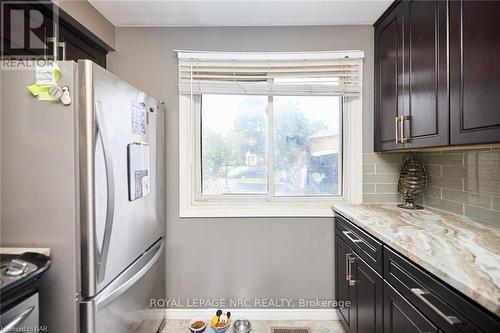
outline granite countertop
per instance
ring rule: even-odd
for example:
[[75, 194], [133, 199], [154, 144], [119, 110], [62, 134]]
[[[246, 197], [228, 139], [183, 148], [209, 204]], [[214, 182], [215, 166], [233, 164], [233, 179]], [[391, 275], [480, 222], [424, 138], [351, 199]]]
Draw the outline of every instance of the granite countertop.
[[450, 285], [500, 317], [500, 226], [478, 222], [468, 218], [430, 208], [416, 211], [400, 209], [395, 204], [369, 204], [353, 205], [335, 204], [331, 208], [347, 218], [360, 227]]
[[0, 253], [3, 254], [21, 254], [25, 252], [30, 252], [39, 253], [47, 256], [50, 257], [50, 249], [48, 248], [36, 248], [16, 247], [0, 247]]

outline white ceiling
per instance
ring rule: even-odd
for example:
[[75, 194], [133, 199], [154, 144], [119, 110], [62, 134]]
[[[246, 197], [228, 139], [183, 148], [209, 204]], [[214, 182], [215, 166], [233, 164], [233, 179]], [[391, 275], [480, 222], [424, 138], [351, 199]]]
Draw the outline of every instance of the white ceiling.
[[227, 26], [289, 26], [322, 25], [372, 24], [392, 2], [392, 0], [304, 0], [300, 1], [278, 0], [271, 1], [257, 0], [227, 0], [223, 1], [201, 0], [180, 0], [175, 1], [167, 0], [146, 1], [136, 0], [89, 0], [111, 23], [117, 26]]

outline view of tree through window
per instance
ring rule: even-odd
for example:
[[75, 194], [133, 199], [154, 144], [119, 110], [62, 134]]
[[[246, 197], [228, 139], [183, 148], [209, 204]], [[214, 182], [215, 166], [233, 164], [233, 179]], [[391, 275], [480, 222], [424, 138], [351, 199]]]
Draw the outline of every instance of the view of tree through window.
[[201, 112], [202, 126], [201, 136], [202, 152], [202, 192], [208, 194], [235, 193], [260, 193], [267, 192], [267, 116], [266, 112], [267, 96], [213, 95], [203, 95]]
[[340, 195], [339, 177], [340, 155], [339, 127], [340, 121], [340, 104], [339, 97], [321, 96], [274, 96], [273, 101], [274, 149], [274, 194], [280, 196]]
[[340, 98], [328, 96], [272, 96], [273, 132], [273, 169], [269, 171], [269, 162], [267, 157], [269, 116], [267, 112], [269, 100], [268, 96], [213, 95], [203, 95], [201, 105], [201, 126], [202, 190], [203, 194], [248, 193], [268, 193], [268, 171], [274, 182], [274, 196], [283, 196], [341, 195], [341, 159]]

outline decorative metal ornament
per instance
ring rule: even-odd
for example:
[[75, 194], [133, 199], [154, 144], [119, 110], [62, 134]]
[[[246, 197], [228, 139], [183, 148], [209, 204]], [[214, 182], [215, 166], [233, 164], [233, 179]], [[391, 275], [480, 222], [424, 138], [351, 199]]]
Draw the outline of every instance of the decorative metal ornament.
[[423, 207], [416, 204], [415, 202], [419, 195], [421, 195], [427, 189], [427, 175], [424, 167], [414, 153], [409, 153], [406, 157], [400, 172], [398, 184], [398, 190], [406, 203], [398, 204], [398, 207], [406, 209], [423, 209]]

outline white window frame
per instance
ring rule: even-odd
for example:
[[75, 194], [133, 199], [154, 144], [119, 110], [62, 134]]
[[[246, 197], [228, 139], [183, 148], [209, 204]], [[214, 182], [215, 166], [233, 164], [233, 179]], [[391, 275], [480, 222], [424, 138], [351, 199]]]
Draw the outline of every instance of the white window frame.
[[[201, 149], [200, 96], [179, 95], [179, 217], [323, 217], [332, 216], [331, 204], [336, 203], [345, 203], [358, 204], [362, 202], [362, 89], [360, 97], [356, 99], [343, 99], [342, 114], [342, 177], [342, 196], [277, 197], [273, 196], [271, 187], [268, 195], [236, 194], [204, 197], [201, 193]], [[267, 154], [273, 154], [273, 138], [269, 137], [271, 147]], [[268, 129], [272, 126], [272, 111], [269, 121]]]

